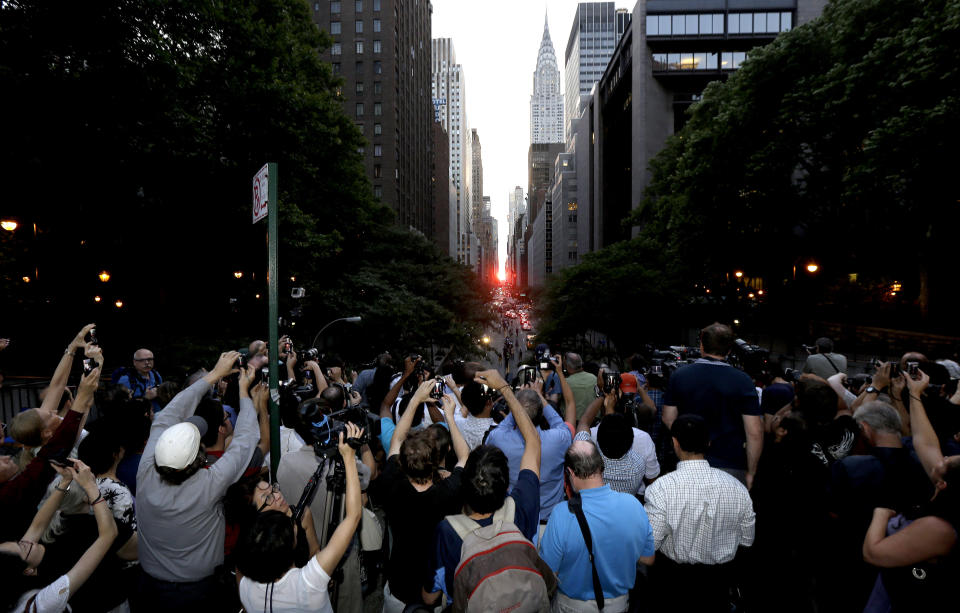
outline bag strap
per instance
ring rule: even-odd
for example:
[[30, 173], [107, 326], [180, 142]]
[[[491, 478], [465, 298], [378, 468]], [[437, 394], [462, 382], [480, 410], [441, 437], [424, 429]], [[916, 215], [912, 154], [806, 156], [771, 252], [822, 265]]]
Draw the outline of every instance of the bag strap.
[[825, 354], [821, 354], [830, 364], [838, 375], [841, 371], [839, 369], [830, 358], [828, 354], [824, 353]]
[[602, 588], [596, 567], [593, 551], [591, 533], [582, 508], [582, 500], [578, 493], [574, 493], [568, 501], [568, 507], [575, 515], [579, 524], [587, 549], [591, 565], [593, 586], [596, 604], [599, 610], [604, 609], [604, 600]]
[[[450, 515], [445, 518], [453, 528], [461, 539], [465, 539], [465, 537], [477, 529], [481, 528], [480, 524], [470, 518], [466, 514], [462, 514]], [[501, 508], [494, 512], [492, 519], [493, 523], [506, 521], [513, 522], [515, 518], [515, 513], [516, 509], [514, 500], [511, 496], [507, 496]]]

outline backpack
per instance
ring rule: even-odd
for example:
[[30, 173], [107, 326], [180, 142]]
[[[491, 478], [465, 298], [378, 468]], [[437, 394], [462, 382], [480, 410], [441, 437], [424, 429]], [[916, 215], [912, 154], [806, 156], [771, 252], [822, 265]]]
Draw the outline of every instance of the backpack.
[[463, 513], [445, 517], [463, 541], [460, 560], [457, 566], [454, 579], [453, 608], [454, 613], [500, 611], [517, 613], [549, 611], [551, 598], [556, 591], [557, 583], [554, 573], [540, 557], [532, 543], [524, 536], [512, 521], [515, 515], [515, 504], [513, 498], [507, 497], [503, 506], [495, 512], [491, 526], [482, 527]]

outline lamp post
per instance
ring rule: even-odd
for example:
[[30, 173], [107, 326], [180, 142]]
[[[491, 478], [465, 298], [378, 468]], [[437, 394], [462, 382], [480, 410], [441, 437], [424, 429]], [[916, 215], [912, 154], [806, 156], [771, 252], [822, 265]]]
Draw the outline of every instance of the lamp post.
[[10, 219], [5, 219], [0, 222], [0, 228], [9, 232], [15, 231], [19, 225], [17, 221]]
[[325, 330], [332, 325], [338, 322], [342, 321], [350, 323], [358, 323], [362, 320], [362, 316], [352, 316], [350, 317], [345, 317], [336, 319], [329, 322], [323, 326], [314, 338], [312, 344], [311, 342], [311, 347], [315, 347], [317, 341]]

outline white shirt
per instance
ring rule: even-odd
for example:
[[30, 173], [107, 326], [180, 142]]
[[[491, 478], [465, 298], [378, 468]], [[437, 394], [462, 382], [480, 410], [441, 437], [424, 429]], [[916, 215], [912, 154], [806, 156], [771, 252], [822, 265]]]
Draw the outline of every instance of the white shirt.
[[242, 579], [239, 588], [240, 599], [246, 611], [268, 611], [292, 613], [303, 612], [333, 613], [327, 589], [330, 578], [320, 565], [317, 559], [314, 555], [304, 568], [292, 568], [281, 578], [272, 584], [266, 584], [253, 581], [246, 577]]
[[479, 418], [469, 414], [467, 417], [462, 417], [460, 413], [456, 411], [454, 413], [454, 420], [470, 451], [473, 450], [482, 444], [484, 434], [495, 424], [493, 418]]
[[68, 601], [71, 595], [68, 575], [64, 574], [55, 581], [40, 590], [30, 590], [21, 596], [16, 606], [10, 610], [15, 611], [22, 611], [32, 596], [37, 595], [29, 611], [39, 613], [58, 613], [66, 610]]
[[[298, 435], [294, 429], [281, 425], [280, 428], [280, 441], [281, 457], [287, 454], [301, 449], [305, 444], [304, 440]], [[263, 466], [267, 468], [270, 464], [270, 453], [268, 452], [264, 459]]]
[[[644, 459], [644, 473], [643, 477], [647, 479], [655, 479], [660, 473], [660, 468], [656, 453], [655, 446], [649, 434], [644, 431], [637, 428], [632, 428], [633, 432], [633, 442], [629, 453], [634, 453]], [[590, 429], [591, 437], [596, 443], [597, 439], [598, 426], [595, 426]], [[636, 493], [642, 496], [645, 492], [646, 486], [641, 479], [639, 488]]]
[[723, 471], [710, 467], [706, 460], [679, 461], [676, 471], [661, 477], [647, 488], [645, 508], [653, 531], [655, 547], [674, 561], [680, 563], [721, 564], [733, 560], [739, 546], [749, 546], [753, 544], [755, 529], [755, 516], [748, 491], [738, 480]]

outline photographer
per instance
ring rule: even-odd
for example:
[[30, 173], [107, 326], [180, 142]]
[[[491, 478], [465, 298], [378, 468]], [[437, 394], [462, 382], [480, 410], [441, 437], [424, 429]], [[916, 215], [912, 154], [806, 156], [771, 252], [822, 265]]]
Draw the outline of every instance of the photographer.
[[294, 350], [289, 338], [285, 336], [285, 341], [280, 344], [283, 349], [279, 356], [285, 366], [288, 380], [295, 381], [298, 386], [312, 386], [315, 390], [314, 396], [318, 397], [327, 388], [328, 383], [321, 369], [314, 356], [307, 355], [308, 358], [303, 364], [299, 371], [297, 370], [298, 354]]
[[[317, 490], [310, 507], [316, 533], [323, 539], [329, 526], [326, 502], [330, 493], [327, 477], [338, 461], [332, 455], [318, 457], [318, 449], [333, 452], [326, 432], [336, 426], [330, 415], [343, 409], [345, 403], [341, 387], [331, 386], [324, 389], [318, 398], [310, 398], [301, 403], [298, 410], [299, 420], [297, 431], [305, 442], [304, 446], [295, 452], [282, 455], [277, 472], [277, 481], [286, 500], [299, 500], [305, 485], [312, 478], [318, 467], [324, 464], [324, 469], [318, 482]], [[360, 612], [362, 605], [362, 594], [360, 576], [360, 565], [356, 545], [349, 550], [342, 567], [343, 575], [337, 594], [336, 608], [338, 612]], [[359, 458], [352, 452], [351, 461], [357, 473], [361, 491], [368, 487], [375, 464], [369, 445], [362, 445]]]
[[832, 339], [825, 337], [817, 338], [814, 347], [806, 347], [810, 353], [803, 367], [803, 373], [812, 373], [826, 380], [837, 373], [847, 373], [847, 360], [844, 355], [832, 352], [834, 347]]
[[[341, 559], [352, 541], [361, 517], [361, 495], [355, 453], [348, 441], [362, 436], [362, 430], [349, 422], [346, 426], [346, 442], [342, 431], [339, 435], [338, 451], [343, 461], [346, 475], [345, 514], [325, 546], [301, 569], [294, 566], [295, 541], [297, 537], [292, 519], [282, 511], [267, 511], [258, 516], [252, 528], [241, 543], [238, 569], [243, 575], [239, 588], [241, 601], [247, 611], [254, 611], [263, 606], [264, 610], [283, 612], [308, 611], [333, 612], [327, 587]], [[337, 611], [345, 610], [338, 606]]]
[[[435, 527], [446, 515], [457, 513], [460, 508], [461, 475], [469, 453], [453, 418], [454, 405], [450, 396], [444, 396], [442, 401], [458, 462], [448, 478], [440, 479], [438, 472], [437, 457], [430, 438], [425, 432], [408, 435], [414, 416], [414, 410], [408, 408], [397, 425], [389, 448], [386, 466], [371, 488], [372, 496], [385, 508], [393, 541], [387, 572], [387, 583], [384, 588], [384, 612], [401, 612], [405, 606], [422, 603], [420, 588], [428, 574], [429, 543]], [[414, 407], [437, 401], [429, 396], [435, 382], [431, 380], [421, 384], [413, 394], [409, 404]]]

